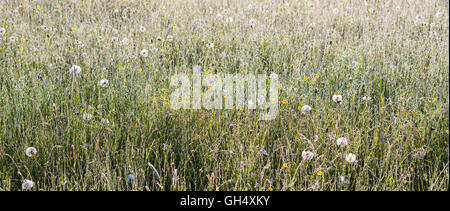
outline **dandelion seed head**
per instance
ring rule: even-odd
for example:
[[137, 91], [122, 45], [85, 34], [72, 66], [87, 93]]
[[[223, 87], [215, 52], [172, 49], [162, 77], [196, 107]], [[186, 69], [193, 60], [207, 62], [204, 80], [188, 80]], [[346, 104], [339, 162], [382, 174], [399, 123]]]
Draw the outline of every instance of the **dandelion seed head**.
[[301, 112], [304, 114], [308, 113], [312, 110], [311, 106], [307, 105], [305, 105], [301, 108]]
[[127, 183], [133, 183], [134, 179], [134, 175], [130, 174], [129, 174], [126, 179]]
[[350, 163], [353, 163], [357, 161], [356, 159], [356, 155], [355, 155], [351, 153], [350, 153], [346, 155], [346, 161]]
[[172, 42], [174, 39], [175, 38], [171, 35], [168, 35], [166, 38], [167, 43], [168, 42]]
[[23, 190], [27, 190], [33, 188], [34, 184], [34, 182], [30, 180], [24, 180], [24, 182], [22, 184], [22, 188]]
[[336, 141], [337, 145], [343, 147], [347, 146], [348, 142], [348, 140], [344, 137], [340, 137], [342, 138], [338, 138]]
[[91, 120], [92, 118], [92, 114], [90, 113], [84, 113], [83, 115], [83, 119], [86, 120]]
[[81, 73], [81, 67], [77, 65], [73, 65], [69, 70], [69, 73], [72, 74], [77, 74]]
[[99, 85], [102, 87], [107, 87], [109, 85], [109, 81], [106, 79], [102, 79], [101, 81], [100, 79]]
[[310, 160], [313, 159], [315, 154], [313, 152], [309, 151], [302, 151], [302, 158], [306, 160]]
[[148, 51], [145, 49], [143, 49], [142, 51], [141, 49], [140, 56], [145, 57], [149, 56], [148, 55]]
[[332, 99], [335, 103], [341, 103], [342, 101], [342, 96], [340, 95], [334, 95], [333, 94]]
[[25, 152], [26, 156], [31, 157], [36, 154], [37, 154], [37, 149], [33, 147], [28, 147]]

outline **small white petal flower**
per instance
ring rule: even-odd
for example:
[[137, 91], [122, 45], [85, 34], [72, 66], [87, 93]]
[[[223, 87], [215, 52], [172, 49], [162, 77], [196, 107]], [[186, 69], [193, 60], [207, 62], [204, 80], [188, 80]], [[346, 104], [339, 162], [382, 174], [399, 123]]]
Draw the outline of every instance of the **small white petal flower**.
[[143, 26], [140, 26], [140, 30], [141, 32], [145, 32], [146, 30], [147, 29]]
[[140, 53], [141, 56], [143, 57], [147, 57], [148, 55], [148, 51], [145, 49], [143, 49]]
[[211, 42], [207, 44], [207, 47], [210, 48], [214, 48], [214, 43], [211, 43]]
[[25, 190], [30, 189], [34, 186], [34, 182], [30, 180], [24, 180], [24, 182], [22, 184], [22, 189]]
[[69, 73], [72, 74], [77, 74], [81, 73], [81, 67], [76, 65], [74, 65], [69, 69]]
[[107, 87], [109, 85], [109, 81], [106, 79], [102, 79], [101, 81], [100, 79], [99, 85], [102, 87]]
[[342, 96], [340, 95], [333, 95], [332, 98], [333, 101], [337, 103], [341, 103], [342, 101]]
[[172, 42], [174, 38], [173, 37], [172, 35], [168, 35], [166, 39], [167, 42]]
[[356, 155], [355, 155], [351, 153], [350, 153], [346, 155], [346, 161], [350, 163], [352, 163], [356, 162]]
[[314, 158], [314, 153], [310, 151], [303, 151], [302, 154], [302, 158], [306, 160], [310, 160]]
[[308, 113], [309, 112], [312, 110], [311, 106], [307, 105], [305, 105], [301, 108], [301, 112], [304, 114]]
[[348, 142], [348, 140], [344, 137], [340, 137], [342, 138], [338, 138], [336, 141], [337, 145], [343, 147], [347, 146]]
[[31, 157], [36, 154], [37, 154], [37, 152], [36, 148], [32, 147], [28, 147], [25, 152], [26, 156]]

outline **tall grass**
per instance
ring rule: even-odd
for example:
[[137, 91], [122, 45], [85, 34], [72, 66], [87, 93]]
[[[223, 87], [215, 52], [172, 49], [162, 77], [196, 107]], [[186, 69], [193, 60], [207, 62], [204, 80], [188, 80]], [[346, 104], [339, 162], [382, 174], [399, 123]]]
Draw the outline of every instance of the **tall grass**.
[[[449, 190], [449, 1], [300, 0], [296, 1], [204, 0], [181, 1], [133, 0], [55, 1], [51, 0], [13, 1], [0, 0], [0, 27], [5, 29], [0, 42], [0, 190], [21, 190], [24, 180], [34, 181], [33, 190], [390, 190]], [[170, 77], [178, 73], [191, 73], [194, 65], [202, 66], [204, 73], [278, 73], [281, 80], [280, 115], [273, 121], [259, 121], [259, 110], [172, 110], [168, 104], [173, 87], [169, 87]], [[346, 137], [349, 143], [344, 147], [337, 146], [336, 139]], [[309, 160], [302, 158], [302, 151], [313, 151], [314, 158]], [[69, 74], [69, 69], [76, 64], [83, 70], [78, 74]], [[29, 147], [35, 147], [38, 153], [28, 157], [24, 151]], [[313, 111], [304, 115], [299, 110], [304, 105], [310, 105]], [[344, 96], [340, 105], [331, 100], [336, 93]], [[357, 162], [349, 163], [345, 157], [350, 153], [356, 155]], [[109, 87], [99, 86], [100, 79], [108, 79]], [[149, 50], [147, 58], [139, 55], [143, 49]], [[173, 35], [173, 42], [168, 42], [167, 35]], [[214, 48], [208, 48], [208, 43], [214, 43]]]

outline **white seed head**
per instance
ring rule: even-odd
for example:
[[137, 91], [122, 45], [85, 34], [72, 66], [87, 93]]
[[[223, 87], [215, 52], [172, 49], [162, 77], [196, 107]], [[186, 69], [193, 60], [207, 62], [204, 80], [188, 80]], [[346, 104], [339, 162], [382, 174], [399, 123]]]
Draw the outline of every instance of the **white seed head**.
[[4, 28], [0, 28], [0, 36], [4, 36], [6, 33], [6, 29]]
[[174, 38], [173, 37], [172, 35], [168, 35], [166, 39], [167, 42], [172, 42]]
[[346, 161], [350, 163], [352, 163], [356, 162], [356, 155], [355, 155], [351, 153], [350, 153], [346, 155]]
[[36, 148], [32, 147], [28, 147], [25, 152], [26, 156], [31, 157], [36, 154], [37, 154], [37, 152]]
[[338, 138], [336, 141], [337, 145], [343, 147], [347, 146], [348, 142], [348, 140], [344, 137], [340, 137], [342, 138]]
[[77, 74], [81, 73], [81, 67], [77, 65], [73, 65], [69, 70], [69, 73], [72, 74]]
[[301, 112], [304, 114], [308, 113], [309, 112], [312, 110], [311, 106], [307, 105], [305, 105], [301, 108]]
[[314, 158], [314, 153], [310, 151], [303, 151], [302, 154], [302, 158], [306, 160], [310, 160]]
[[24, 180], [24, 182], [22, 184], [22, 189], [25, 190], [30, 189], [34, 186], [34, 182], [30, 180]]
[[140, 55], [143, 57], [147, 57], [148, 55], [148, 51], [146, 49], [142, 49], [144, 50], [141, 50]]
[[102, 87], [107, 87], [109, 85], [109, 81], [106, 79], [102, 79], [101, 81], [100, 79], [99, 85]]
[[332, 98], [333, 101], [337, 103], [341, 103], [342, 101], [342, 96], [340, 95], [333, 95]]

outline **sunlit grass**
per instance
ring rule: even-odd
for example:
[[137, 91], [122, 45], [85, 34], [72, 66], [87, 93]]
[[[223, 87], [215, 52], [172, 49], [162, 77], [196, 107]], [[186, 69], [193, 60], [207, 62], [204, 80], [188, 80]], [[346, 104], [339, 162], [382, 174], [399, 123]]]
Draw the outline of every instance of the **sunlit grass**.
[[[324, 190], [449, 190], [449, 9], [447, 1], [309, 1], [252, 1], [246, 0], [154, 1], [81, 1], [77, 0], [63, 1], [42, 0], [34, 1], [0, 1], [0, 190], [15, 190], [28, 189], [32, 180], [31, 190]], [[259, 110], [170, 110], [170, 77], [180, 72], [191, 73], [193, 65], [200, 65], [205, 73], [278, 74], [280, 78], [280, 115], [273, 121], [259, 121]], [[310, 112], [301, 112], [305, 105], [312, 107]], [[338, 100], [334, 95], [341, 95], [342, 101]]]

